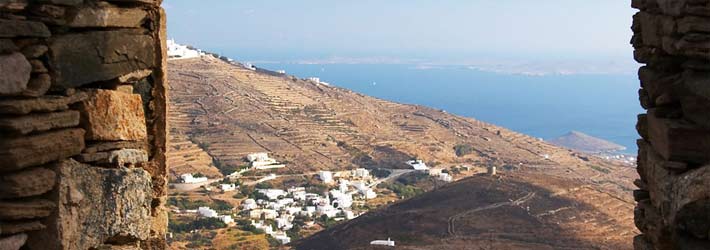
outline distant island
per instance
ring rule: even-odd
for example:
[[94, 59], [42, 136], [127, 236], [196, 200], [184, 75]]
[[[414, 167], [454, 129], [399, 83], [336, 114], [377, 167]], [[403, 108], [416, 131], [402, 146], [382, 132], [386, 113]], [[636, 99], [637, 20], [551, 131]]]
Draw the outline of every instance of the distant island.
[[626, 150], [626, 147], [620, 145], [603, 139], [598, 138], [576, 131], [572, 131], [564, 135], [554, 139], [548, 140], [552, 144], [574, 150], [590, 153], [600, 153], [621, 151]]

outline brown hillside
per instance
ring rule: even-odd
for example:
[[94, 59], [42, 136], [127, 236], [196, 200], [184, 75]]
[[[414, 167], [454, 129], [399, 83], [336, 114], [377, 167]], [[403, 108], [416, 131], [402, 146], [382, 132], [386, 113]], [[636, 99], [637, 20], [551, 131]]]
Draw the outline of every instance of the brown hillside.
[[[293, 77], [246, 69], [211, 58], [178, 60], [169, 62], [171, 137], [200, 146], [222, 168], [243, 165], [245, 155], [255, 152], [269, 152], [289, 167], [279, 172], [300, 173], [326, 169], [348, 169], [358, 167], [405, 168], [403, 162], [412, 158], [424, 159], [430, 165], [452, 166], [464, 164], [478, 168], [497, 165], [504, 176], [501, 180], [476, 177], [452, 184], [428, 194], [367, 215], [298, 243], [306, 249], [327, 249], [313, 247], [321, 241], [336, 244], [332, 249], [361, 247], [384, 231], [396, 240], [427, 249], [453, 244], [482, 244], [494, 238], [497, 243], [513, 249], [563, 249], [578, 245], [593, 249], [630, 249], [631, 236], [637, 233], [633, 225], [633, 199], [630, 194], [637, 175], [634, 169], [549, 144], [541, 140], [473, 119], [460, 117], [426, 107], [394, 103], [362, 95], [348, 90], [297, 79]], [[536, 195], [518, 206], [503, 206], [498, 209], [463, 216], [457, 220], [457, 234], [447, 233], [447, 221], [450, 217], [472, 209], [519, 198], [533, 191]], [[193, 154], [202, 154], [192, 146], [179, 146], [172, 144], [170, 156], [188, 158]], [[171, 168], [173, 175], [181, 174], [184, 168]], [[360, 236], [356, 242], [347, 240], [348, 235]], [[205, 163], [201, 166], [216, 172], [216, 168]]]
[[568, 180], [542, 174], [522, 173], [508, 173], [497, 177], [475, 176], [459, 181], [422, 195], [361, 216], [351, 221], [341, 224], [294, 244], [297, 249], [310, 250], [343, 249], [379, 249], [369, 245], [370, 241], [390, 238], [396, 242], [398, 249], [507, 249], [534, 250], [583, 249], [632, 249], [630, 240], [637, 232], [629, 222], [634, 220], [628, 211], [633, 210], [633, 203], [627, 202], [591, 187], [578, 186]]

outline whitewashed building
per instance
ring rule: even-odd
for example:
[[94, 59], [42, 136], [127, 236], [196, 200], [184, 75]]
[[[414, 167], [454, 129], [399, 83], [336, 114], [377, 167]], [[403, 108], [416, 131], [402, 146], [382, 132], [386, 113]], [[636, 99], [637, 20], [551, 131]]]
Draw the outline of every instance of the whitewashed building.
[[332, 172], [328, 171], [320, 171], [319, 173], [319, 177], [324, 183], [329, 184], [334, 182], [333, 177], [333, 176]]
[[218, 217], [218, 213], [214, 210], [208, 207], [199, 207], [197, 211], [199, 215], [205, 217], [210, 218], [214, 218]]
[[188, 46], [177, 44], [173, 39], [169, 39], [167, 42], [167, 46], [168, 52], [167, 50], [168, 58], [171, 59], [179, 59], [196, 58], [201, 56], [201, 51], [195, 50], [188, 48]]
[[386, 240], [379, 240], [371, 241], [370, 245], [387, 246], [394, 247], [396, 243], [389, 238]]
[[219, 219], [226, 224], [230, 224], [234, 222], [234, 220], [231, 215], [221, 215], [223, 216], [218, 216]]
[[220, 189], [225, 192], [229, 192], [234, 191], [238, 188], [237, 187], [235, 184], [220, 184]]
[[207, 182], [209, 178], [205, 177], [194, 177], [193, 174], [183, 174], [184, 175], [181, 175], [182, 182], [188, 184], [193, 184]]
[[278, 189], [259, 189], [258, 191], [266, 196], [271, 200], [277, 200], [280, 196], [284, 196], [287, 194], [284, 190]]
[[243, 201], [241, 205], [244, 210], [250, 210], [258, 208], [258, 206], [255, 200], [253, 199], [247, 199]]
[[451, 182], [453, 181], [453, 177], [450, 174], [446, 173], [442, 173], [438, 176], [439, 178], [439, 180], [446, 182]]
[[369, 171], [366, 169], [362, 168], [358, 168], [358, 169], [353, 170], [353, 176], [359, 178], [365, 178], [369, 177]]
[[346, 208], [351, 207], [353, 202], [352, 197], [353, 196], [348, 193], [344, 192], [342, 192], [339, 190], [332, 190], [331, 189], [330, 194], [332, 198], [332, 202], [333, 206], [337, 205], [338, 208]]
[[411, 166], [414, 170], [423, 171], [425, 171], [429, 169], [425, 163], [421, 160], [412, 160], [407, 162], [407, 164]]

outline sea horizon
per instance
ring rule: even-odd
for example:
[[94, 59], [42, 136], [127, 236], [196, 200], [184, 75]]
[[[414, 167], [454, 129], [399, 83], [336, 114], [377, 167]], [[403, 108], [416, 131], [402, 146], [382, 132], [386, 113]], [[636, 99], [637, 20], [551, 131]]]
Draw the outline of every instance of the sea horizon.
[[422, 64], [394, 63], [381, 64], [369, 63], [268, 63], [262, 62], [254, 66], [272, 71], [285, 70], [287, 74], [302, 78], [317, 77], [328, 84], [386, 100], [400, 103], [427, 106], [461, 116], [480, 120], [545, 140], [556, 138], [572, 131], [578, 131], [622, 145], [628, 149], [617, 153], [633, 155], [637, 153], [635, 124], [637, 114], [642, 113], [642, 108], [636, 103], [638, 86], [636, 75], [626, 74], [532, 74], [491, 71], [463, 65], [438, 65], [434, 67], [421, 67]]

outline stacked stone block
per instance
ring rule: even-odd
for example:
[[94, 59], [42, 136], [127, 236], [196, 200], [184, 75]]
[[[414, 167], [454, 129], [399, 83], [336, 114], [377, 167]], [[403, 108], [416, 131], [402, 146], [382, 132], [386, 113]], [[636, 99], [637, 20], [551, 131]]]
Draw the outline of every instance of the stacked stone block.
[[635, 59], [644, 65], [639, 70], [641, 85], [639, 93], [641, 105], [648, 111], [638, 117], [637, 130], [642, 137], [639, 141], [638, 170], [641, 178], [635, 182], [639, 189], [633, 193], [638, 203], [635, 212], [635, 223], [642, 233], [634, 239], [634, 245], [637, 250], [692, 249], [710, 249], [710, 164], [710, 87], [710, 0], [632, 0], [632, 7], [641, 10], [634, 16], [632, 28], [635, 34], [632, 39]]
[[0, 250], [35, 249], [41, 250], [62, 249], [71, 250], [106, 249], [165, 249], [165, 235], [167, 228], [167, 217], [164, 207], [167, 192], [165, 161], [166, 138], [165, 19], [159, 0], [0, 0]]

